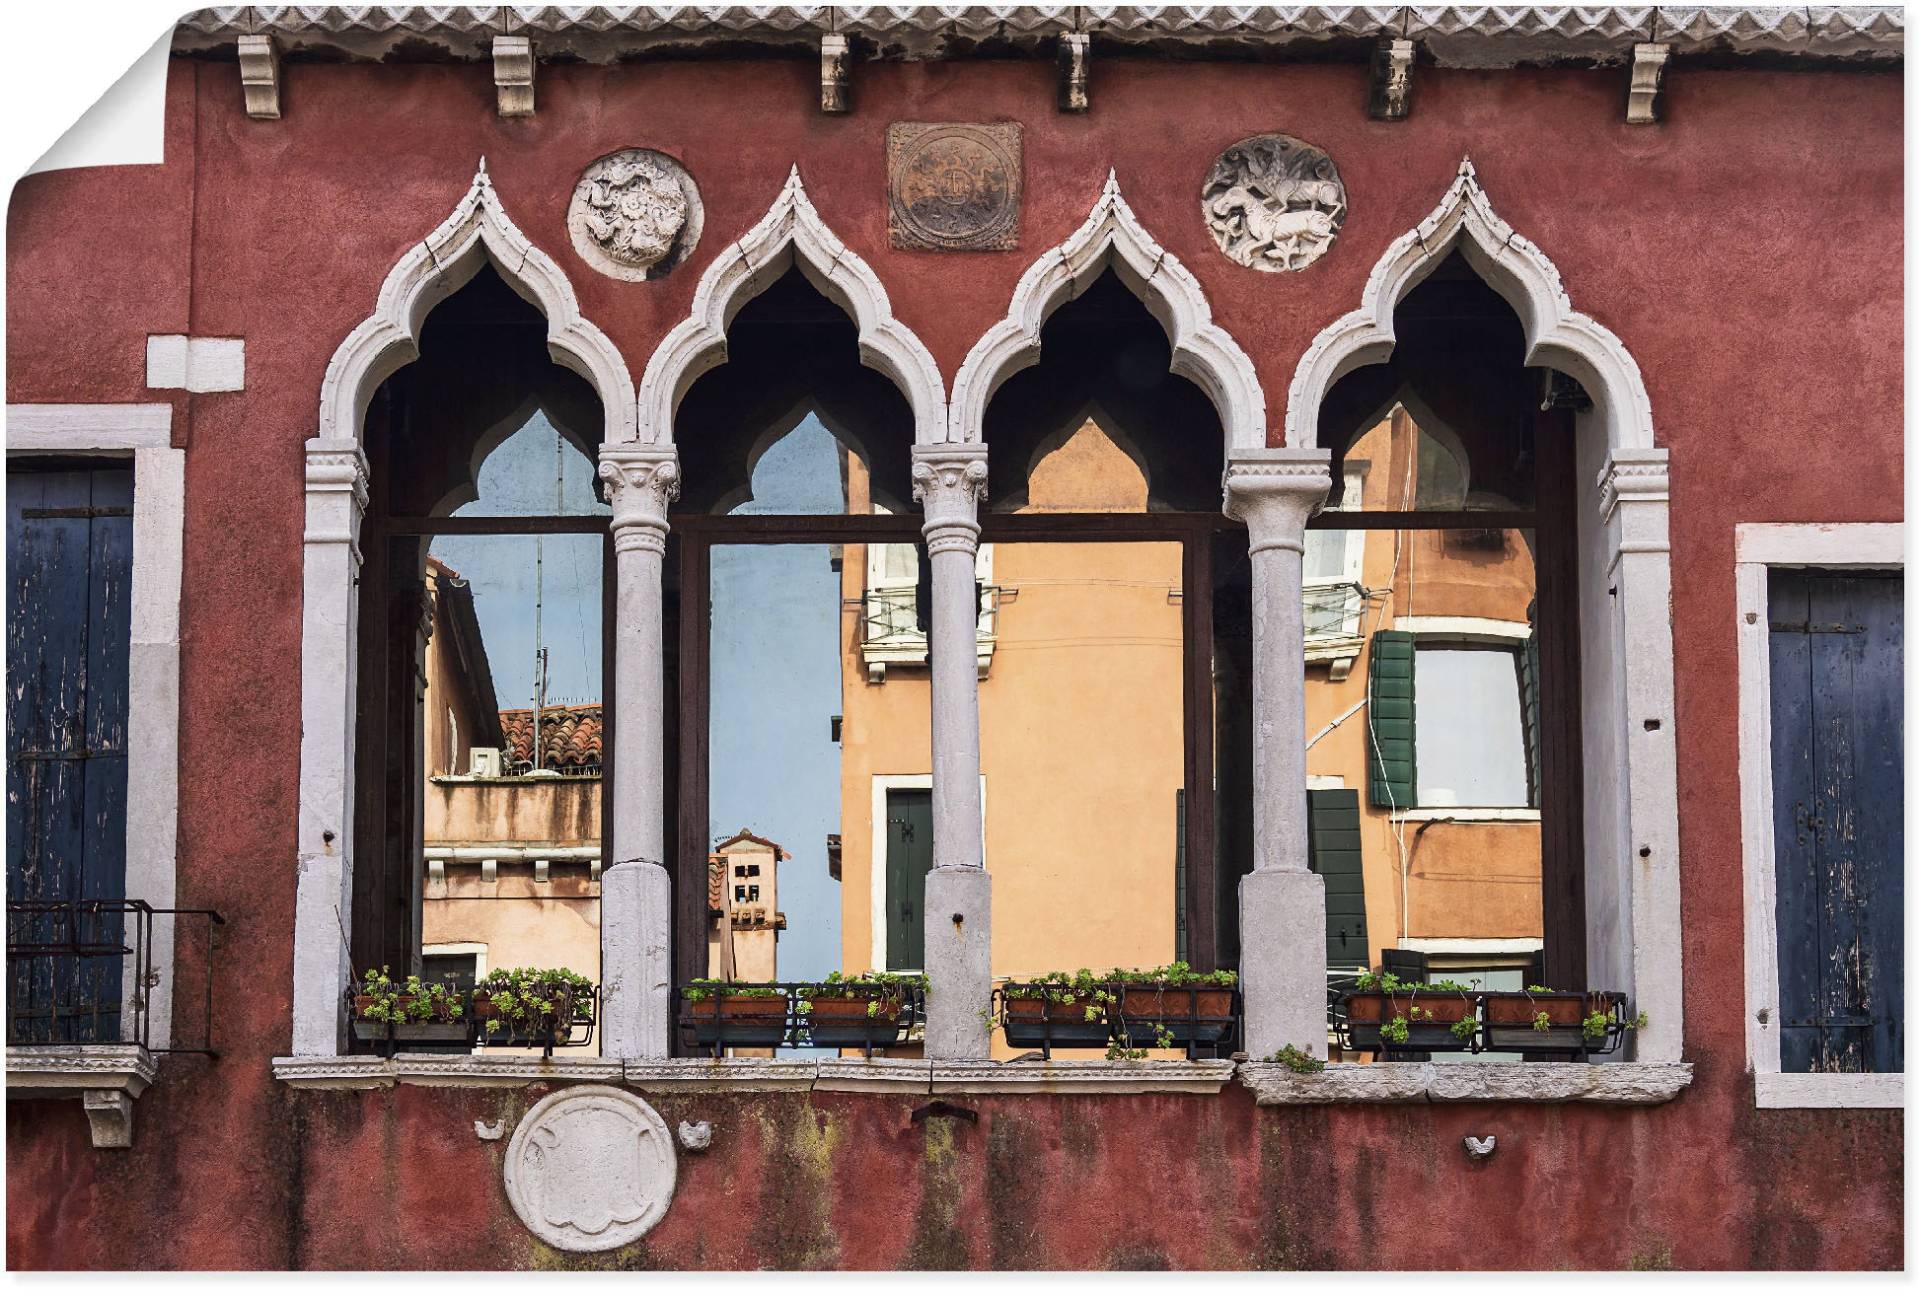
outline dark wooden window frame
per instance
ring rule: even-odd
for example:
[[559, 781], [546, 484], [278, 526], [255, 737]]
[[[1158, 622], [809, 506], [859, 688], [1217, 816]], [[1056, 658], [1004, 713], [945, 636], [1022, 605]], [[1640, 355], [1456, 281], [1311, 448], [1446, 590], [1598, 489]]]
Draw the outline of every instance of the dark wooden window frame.
[[[922, 543], [921, 518], [914, 514], [734, 515], [687, 514], [670, 517], [670, 561], [677, 562], [680, 588], [678, 698], [678, 728], [683, 737], [669, 753], [669, 769], [675, 768], [674, 968], [676, 986], [705, 975], [706, 884], [710, 694], [711, 549], [717, 545]], [[1217, 963], [1212, 659], [1213, 653], [1213, 538], [1219, 533], [1243, 528], [1220, 513], [1130, 513], [986, 514], [981, 515], [981, 544], [1060, 542], [1178, 542], [1182, 551], [1184, 777], [1187, 786], [1207, 787], [1207, 795], [1189, 796], [1185, 824], [1188, 961], [1209, 969]]]

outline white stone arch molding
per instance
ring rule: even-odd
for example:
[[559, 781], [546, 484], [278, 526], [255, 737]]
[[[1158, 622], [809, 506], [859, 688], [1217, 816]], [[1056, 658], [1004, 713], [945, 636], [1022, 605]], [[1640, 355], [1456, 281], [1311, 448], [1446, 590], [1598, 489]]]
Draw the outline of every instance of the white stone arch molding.
[[573, 286], [556, 262], [528, 239], [505, 212], [481, 158], [471, 185], [444, 221], [400, 258], [382, 283], [375, 310], [336, 348], [322, 383], [319, 433], [322, 439], [360, 441], [368, 404], [382, 382], [418, 357], [418, 339], [430, 310], [462, 287], [489, 261], [514, 291], [541, 311], [547, 322], [548, 351], [554, 360], [589, 381], [603, 404], [605, 442], [633, 441], [637, 406], [631, 377], [621, 353], [603, 331], [582, 316]]
[[1496, 215], [1468, 157], [1463, 158], [1455, 178], [1434, 210], [1415, 227], [1398, 237], [1373, 267], [1358, 307], [1321, 331], [1299, 362], [1288, 391], [1284, 443], [1297, 449], [1318, 447], [1319, 408], [1336, 381], [1358, 368], [1387, 361], [1396, 343], [1392, 317], [1400, 301], [1456, 248], [1520, 317], [1527, 346], [1526, 365], [1552, 367], [1575, 377], [1603, 413], [1609, 449], [1643, 450], [1655, 448], [1650, 404], [1639, 367], [1618, 337], [1603, 325], [1573, 308], [1559, 273], [1545, 254]]
[[891, 379], [912, 408], [916, 444], [942, 440], [946, 419], [946, 387], [931, 352], [909, 328], [894, 317], [888, 294], [876, 273], [829, 229], [810, 201], [796, 164], [767, 213], [745, 234], [715, 257], [697, 286], [689, 315], [672, 330], [651, 356], [640, 383], [638, 428], [627, 439], [661, 447], [671, 444], [678, 405], [697, 379], [727, 361], [727, 329], [740, 309], [795, 265], [822, 294], [846, 311], [856, 324], [861, 362]]
[[1107, 269], [1111, 267], [1163, 327], [1172, 346], [1171, 370], [1199, 386], [1214, 404], [1224, 428], [1227, 451], [1263, 448], [1267, 437], [1265, 397], [1252, 362], [1231, 335], [1212, 321], [1211, 309], [1196, 277], [1144, 229], [1122, 194], [1115, 173], [1111, 171], [1086, 220], [1071, 236], [1032, 263], [1016, 285], [1008, 314], [981, 337], [968, 354], [955, 381], [945, 439], [954, 442], [982, 441], [986, 409], [1002, 382], [1040, 359], [1042, 327], [1053, 311], [1082, 292]]

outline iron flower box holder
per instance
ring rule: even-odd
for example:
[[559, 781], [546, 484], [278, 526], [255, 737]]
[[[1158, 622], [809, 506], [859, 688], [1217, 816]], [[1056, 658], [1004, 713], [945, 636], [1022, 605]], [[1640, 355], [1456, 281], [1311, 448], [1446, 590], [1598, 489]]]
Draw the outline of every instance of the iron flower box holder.
[[464, 994], [446, 984], [425, 982], [412, 974], [396, 985], [386, 967], [365, 972], [360, 983], [350, 990], [350, 1017], [355, 1038], [372, 1042], [461, 1043], [468, 1037], [469, 1027]]
[[1531, 985], [1518, 992], [1488, 992], [1480, 994], [1484, 1019], [1484, 1044], [1487, 1049], [1531, 1053], [1605, 1054], [1615, 1049], [1625, 1031], [1639, 1024], [1626, 1018], [1624, 993], [1559, 991]]
[[1129, 1048], [1185, 1046], [1190, 1055], [1201, 1045], [1217, 1051], [1235, 1037], [1238, 1022], [1237, 975], [1230, 969], [1199, 973], [1182, 961], [1148, 971], [1115, 969], [1110, 975], [1120, 998], [1119, 1033]]
[[1000, 987], [1001, 1023], [1007, 1043], [1014, 1048], [1039, 1048], [1048, 1059], [1054, 1046], [1100, 1048], [1107, 1047], [1112, 1031], [1109, 1008], [1119, 1000], [1116, 986], [1083, 969], [1072, 976], [1056, 971], [1025, 982], [1010, 982]]
[[686, 1003], [682, 1019], [691, 1025], [695, 1044], [718, 1052], [725, 1047], [776, 1047], [786, 1043], [794, 1026], [792, 999], [788, 985], [736, 984], [710, 979], [697, 979], [681, 990]]
[[925, 991], [925, 976], [879, 972], [847, 978], [835, 971], [822, 982], [804, 987], [798, 1009], [806, 1017], [809, 1040], [815, 1046], [871, 1049], [896, 1045], [918, 1016], [918, 1004]]

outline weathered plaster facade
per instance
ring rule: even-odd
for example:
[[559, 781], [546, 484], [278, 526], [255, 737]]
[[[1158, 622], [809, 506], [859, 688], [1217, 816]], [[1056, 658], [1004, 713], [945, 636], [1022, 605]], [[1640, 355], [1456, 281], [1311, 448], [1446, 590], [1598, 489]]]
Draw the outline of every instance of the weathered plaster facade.
[[[635, 1267], [1148, 1266], [1898, 1266], [1904, 1142], [1897, 1109], [1758, 1109], [1749, 1060], [1736, 616], [1736, 527], [1754, 523], [1895, 523], [1901, 518], [1901, 90], [1897, 12], [1663, 10], [1657, 122], [1634, 124], [1625, 110], [1640, 11], [1423, 11], [1393, 32], [1432, 53], [1405, 119], [1370, 117], [1367, 57], [1292, 59], [1290, 42], [1372, 40], [1364, 12], [1159, 17], [1125, 7], [1092, 34], [1089, 111], [1060, 113], [1054, 48], [1063, 16], [1010, 20], [998, 57], [953, 57], [983, 32], [921, 15], [890, 32], [859, 20], [848, 112], [822, 115], [816, 22], [584, 27], [544, 9], [526, 22], [536, 51], [589, 53], [539, 64], [532, 116], [502, 116], [491, 31], [378, 25], [285, 10], [266, 50], [242, 51], [225, 17], [196, 16], [169, 71], [164, 165], [39, 173], [16, 186], [9, 211], [9, 405], [164, 405], [184, 503], [179, 618], [176, 901], [221, 909], [230, 924], [215, 950], [217, 1059], [164, 1057], [140, 1101], [131, 1149], [95, 1151], [83, 1102], [10, 1103], [8, 1241], [14, 1266], [473, 1266], [478, 1260]], [[1259, 1075], [1209, 1091], [953, 1091], [981, 1120], [910, 1119], [938, 1074], [875, 1083], [720, 1077], [697, 1091], [663, 1078], [668, 987], [661, 789], [642, 775], [662, 740], [659, 587], [678, 397], [723, 355], [729, 313], [793, 263], [858, 324], [864, 357], [911, 406], [936, 564], [936, 632], [956, 633], [971, 602], [968, 475], [988, 394], [1028, 357], [1047, 310], [1108, 264], [1146, 301], [1227, 427], [1230, 506], [1254, 528], [1272, 664], [1252, 702], [1269, 751], [1255, 772], [1277, 805], [1302, 776], [1298, 528], [1330, 484], [1313, 422], [1338, 367], [1378, 353], [1396, 295], [1453, 236], [1526, 324], [1536, 361], [1573, 371], [1597, 403], [1580, 421], [1582, 603], [1621, 684], [1590, 699], [1589, 920], [1653, 1020], [1624, 1091], [1691, 1081], [1658, 1105], [1581, 1099], [1582, 1090], [1413, 1093], [1328, 1104], [1259, 1104]], [[682, 1161], [670, 1209], [629, 1247], [566, 1259], [521, 1227], [501, 1181], [509, 1144], [474, 1132], [521, 1116], [572, 1072], [538, 1067], [316, 1090], [276, 1077], [276, 1056], [359, 1085], [360, 1057], [337, 1057], [343, 956], [333, 912], [349, 886], [352, 583], [367, 470], [358, 442], [367, 397], [411, 355], [427, 309], [487, 259], [545, 315], [553, 354], [602, 397], [617, 565], [615, 788], [603, 906], [606, 989], [600, 1070], [678, 1122], [711, 1123], [711, 1149]], [[1016, 251], [897, 251], [887, 236], [885, 131], [937, 104], [946, 119], [1021, 122], [1025, 172]], [[1206, 169], [1235, 141], [1278, 130], [1335, 160], [1348, 206], [1333, 246], [1297, 273], [1254, 273], [1220, 255], [1198, 205]], [[591, 161], [636, 146], [671, 156], [697, 183], [706, 229], [683, 265], [644, 283], [609, 278], [581, 259], [567, 234], [567, 203]], [[1257, 1056], [1312, 1029], [1322, 933], [1297, 821], [1278, 813], [1243, 893], [1250, 1040]], [[988, 972], [972, 641], [932, 685], [940, 852], [929, 901], [968, 918], [948, 949], [949, 984], [984, 984]], [[972, 1005], [929, 1033], [930, 1064], [963, 1062], [981, 1035]], [[1504, 1228], [1496, 1251], [1479, 1227], [1397, 1228], [1443, 1196]], [[184, 380], [150, 387], [149, 338], [187, 339]], [[244, 342], [242, 378], [192, 361], [202, 338]], [[334, 60], [412, 41], [450, 51], [449, 61]], [[646, 59], [645, 44], [720, 40], [725, 55]], [[370, 1249], [361, 1220], [372, 1207], [411, 1220]], [[900, 1201], [906, 1229], [870, 1225], [875, 1195]], [[1207, 58], [1157, 58], [1169, 42], [1215, 46]], [[1465, 1136], [1497, 1136], [1494, 1156], [1470, 1161]], [[1820, 427], [1823, 470], [1808, 470], [1808, 427]]]

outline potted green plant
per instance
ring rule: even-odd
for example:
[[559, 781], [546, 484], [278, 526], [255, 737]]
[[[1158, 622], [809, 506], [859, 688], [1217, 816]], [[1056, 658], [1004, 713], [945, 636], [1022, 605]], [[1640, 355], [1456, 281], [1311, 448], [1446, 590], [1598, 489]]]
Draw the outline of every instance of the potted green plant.
[[1116, 986], [1120, 1000], [1121, 1032], [1131, 1038], [1151, 1036], [1155, 1046], [1219, 1043], [1235, 1030], [1234, 994], [1238, 976], [1232, 970], [1196, 971], [1183, 960], [1165, 966], [1146, 970], [1116, 968], [1106, 978]]
[[776, 1047], [787, 1041], [789, 1005], [787, 989], [771, 985], [734, 983], [707, 978], [692, 980], [681, 991], [687, 1005], [684, 1018], [691, 1022], [696, 1044], [705, 1047], [730, 1046]]
[[891, 1045], [899, 1040], [903, 1027], [912, 1023], [911, 1003], [926, 986], [924, 975], [877, 972], [846, 976], [834, 971], [823, 981], [803, 987], [797, 1009], [807, 1018], [810, 1043], [824, 1047], [870, 1047]]
[[1109, 1010], [1118, 1000], [1117, 988], [1083, 968], [1071, 975], [1057, 971], [1005, 985], [1001, 988], [1002, 1024], [1007, 1043], [1015, 1048], [1106, 1047], [1111, 1030]]
[[1482, 995], [1488, 1049], [1524, 1052], [1596, 1052], [1609, 1050], [1623, 1031], [1644, 1025], [1644, 1014], [1632, 1021], [1625, 1018], [1625, 995], [1617, 992], [1558, 991], [1536, 984], [1517, 991], [1489, 992]]
[[474, 987], [471, 1012], [480, 1029], [480, 1041], [499, 1045], [542, 1046], [570, 1045], [575, 1026], [591, 1026], [593, 1021], [594, 985], [586, 978], [568, 969], [511, 968], [492, 971]]
[[366, 971], [352, 999], [352, 1020], [355, 1036], [363, 1040], [389, 1040], [430, 1043], [464, 1041], [468, 1032], [463, 995], [446, 984], [423, 981], [413, 974], [396, 983], [387, 967]]
[[1471, 1049], [1479, 1026], [1475, 990], [1469, 985], [1447, 980], [1428, 982], [1402, 980], [1392, 973], [1363, 972], [1343, 1000], [1351, 1042], [1357, 1050], [1461, 1051]]

